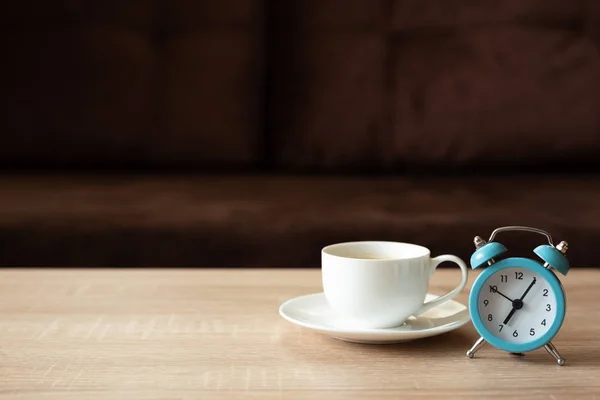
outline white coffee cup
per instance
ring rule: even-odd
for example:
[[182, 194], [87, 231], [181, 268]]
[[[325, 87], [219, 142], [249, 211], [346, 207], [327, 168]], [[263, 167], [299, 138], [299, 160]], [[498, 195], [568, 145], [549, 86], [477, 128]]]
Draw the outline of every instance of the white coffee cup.
[[[351, 327], [379, 329], [400, 326], [411, 316], [417, 316], [451, 299], [461, 292], [467, 283], [468, 273], [467, 265], [459, 257], [452, 255], [442, 255], [432, 258], [429, 249], [419, 245], [407, 243], [378, 241], [363, 241], [334, 244], [322, 248], [322, 283], [325, 296], [334, 312], [340, 316], [344, 323]], [[462, 270], [461, 283], [451, 291], [429, 302], [424, 302], [428, 292], [430, 279], [439, 264], [445, 261], [455, 262]]]

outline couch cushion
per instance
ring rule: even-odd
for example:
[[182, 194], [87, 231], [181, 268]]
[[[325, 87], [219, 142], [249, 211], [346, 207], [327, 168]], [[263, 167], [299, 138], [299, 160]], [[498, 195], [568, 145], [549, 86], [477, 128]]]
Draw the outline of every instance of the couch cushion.
[[3, 49], [3, 61], [0, 67], [2, 138], [0, 149], [1, 166], [46, 167], [71, 167], [90, 166], [102, 168], [137, 167], [218, 166], [237, 167], [257, 163], [261, 156], [261, 138], [264, 0], [160, 1], [61, 1], [8, 2], [0, 6], [0, 43]]
[[[557, 244], [561, 239], [569, 242], [569, 259], [574, 266], [598, 266], [595, 248], [599, 233], [600, 180], [596, 178], [541, 177], [449, 178], [332, 178], [233, 176], [135, 176], [5, 176], [0, 179], [0, 265], [38, 266], [141, 266], [172, 267], [257, 266], [320, 266], [320, 249], [329, 243], [357, 240], [388, 240], [418, 243], [429, 247], [434, 254], [454, 253], [468, 260], [473, 250], [473, 236], [488, 238], [494, 228], [506, 225], [528, 225], [548, 230]], [[506, 233], [497, 236], [509, 249], [510, 254], [534, 257], [533, 248], [545, 239], [539, 235]]]
[[287, 6], [274, 9], [273, 110], [278, 117], [271, 122], [278, 166], [292, 170], [402, 170], [406, 169], [534, 167], [538, 169], [552, 168], [563, 162], [581, 166], [598, 163], [596, 154], [600, 149], [600, 62], [598, 25], [600, 9], [593, 1], [575, 3], [564, 0], [513, 0], [501, 2], [422, 0], [352, 0], [347, 7], [337, 7], [339, 0], [285, 2]]
[[385, 69], [387, 48], [382, 29], [386, 11], [382, 1], [360, 0], [343, 1], [339, 0], [294, 0], [271, 3], [271, 80], [269, 100], [269, 128], [274, 163], [278, 168], [294, 170], [364, 170], [366, 166], [380, 166], [389, 143], [389, 127], [386, 123], [386, 96]]
[[390, 147], [393, 163], [433, 166], [451, 165], [464, 167], [475, 166], [556, 166], [562, 162], [584, 163], [595, 162], [600, 148], [600, 54], [591, 40], [572, 30], [529, 26], [506, 25], [497, 27], [485, 27], [396, 41], [392, 51], [394, 71], [395, 102], [393, 108], [393, 139]]

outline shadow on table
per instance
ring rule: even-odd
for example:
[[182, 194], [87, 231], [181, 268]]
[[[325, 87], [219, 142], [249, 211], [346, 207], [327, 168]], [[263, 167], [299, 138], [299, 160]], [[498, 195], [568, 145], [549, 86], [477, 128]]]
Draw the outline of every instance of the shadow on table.
[[[561, 346], [559, 341], [555, 343], [555, 345], [560, 354], [565, 360], [565, 364], [559, 368], [576, 367], [600, 367], [600, 347], [594, 344], [590, 344], [590, 346], [585, 346], [571, 347]], [[558, 366], [555, 360], [546, 351], [543, 347], [532, 352], [527, 353], [523, 356], [518, 357], [520, 362], [534, 365], [546, 364], [549, 366]]]
[[448, 352], [464, 351], [468, 350], [478, 338], [469, 328], [464, 329], [460, 329], [440, 335], [401, 343], [385, 344], [366, 344], [343, 342], [346, 346], [356, 346], [371, 350], [373, 352], [400, 353], [408, 356], [412, 353], [427, 354], [434, 357], [437, 355], [446, 356]]

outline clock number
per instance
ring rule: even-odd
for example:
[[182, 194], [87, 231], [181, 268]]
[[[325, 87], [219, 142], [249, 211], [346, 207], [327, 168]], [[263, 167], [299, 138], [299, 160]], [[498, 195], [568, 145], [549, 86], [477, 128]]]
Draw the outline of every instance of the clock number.
[[534, 328], [531, 328], [530, 331], [530, 336], [534, 336], [535, 335], [535, 331]]
[[515, 330], [512, 335], [514, 337], [518, 337], [518, 333], [517, 330]]
[[544, 319], [541, 323], [541, 325], [546, 326], [546, 319]]
[[486, 298], [483, 302], [485, 307], [487, 307], [489, 303], [489, 302]]
[[501, 323], [499, 326], [499, 332], [501, 332], [503, 328], [503, 326]]
[[501, 275], [501, 282], [507, 282], [507, 275]]
[[551, 305], [549, 304], [547, 304], [546, 309], [546, 311], [551, 311]]
[[490, 292], [493, 293], [497, 292], [497, 286], [495, 285], [491, 286], [490, 287]]
[[544, 297], [548, 297], [548, 289], [543, 289], [543, 295]]
[[492, 321], [493, 317], [492, 318], [492, 314], [488, 314], [488, 321]]
[[523, 272], [515, 272], [515, 279], [519, 280], [523, 280]]

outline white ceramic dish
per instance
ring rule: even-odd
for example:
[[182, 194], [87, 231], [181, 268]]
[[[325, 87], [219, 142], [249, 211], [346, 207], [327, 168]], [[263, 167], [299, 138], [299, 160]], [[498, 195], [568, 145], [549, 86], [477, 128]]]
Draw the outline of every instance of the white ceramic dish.
[[[380, 329], [361, 329], [344, 326], [344, 322], [331, 310], [323, 292], [293, 298], [283, 303], [279, 309], [280, 315], [288, 321], [299, 326], [313, 330], [317, 332], [329, 335], [337, 339], [350, 342], [375, 344], [398, 343], [439, 335], [457, 329], [471, 320], [466, 306], [453, 300], [449, 300], [434, 308], [424, 313], [417, 318], [412, 317], [402, 325], [394, 328]], [[439, 296], [427, 294], [426, 301], [433, 300]]]

